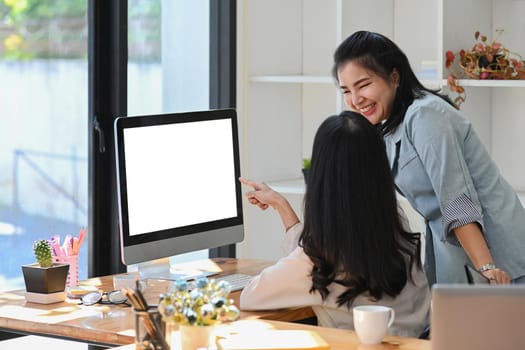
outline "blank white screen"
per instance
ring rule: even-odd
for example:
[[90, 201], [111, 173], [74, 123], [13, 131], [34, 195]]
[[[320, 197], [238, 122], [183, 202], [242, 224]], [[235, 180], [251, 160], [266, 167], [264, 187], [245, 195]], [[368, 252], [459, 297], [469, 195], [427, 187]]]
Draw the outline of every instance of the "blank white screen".
[[233, 138], [231, 120], [227, 119], [170, 124], [155, 126], [129, 128], [124, 130], [124, 147], [127, 188], [129, 232], [130, 236], [161, 230], [233, 217], [237, 215]]

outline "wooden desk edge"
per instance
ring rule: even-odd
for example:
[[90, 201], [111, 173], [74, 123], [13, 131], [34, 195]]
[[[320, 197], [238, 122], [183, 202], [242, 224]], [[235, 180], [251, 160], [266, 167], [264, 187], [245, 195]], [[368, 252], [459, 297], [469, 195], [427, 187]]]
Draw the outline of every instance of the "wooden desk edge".
[[[254, 320], [267, 323], [272, 328], [279, 330], [303, 330], [312, 331], [316, 333], [327, 342], [332, 350], [370, 350], [374, 349], [381, 350], [431, 350], [431, 345], [430, 341], [413, 338], [409, 338], [396, 336], [386, 336], [383, 342], [379, 345], [373, 346], [360, 344], [358, 339], [354, 331], [348, 330], [315, 326], [288, 322], [265, 320]], [[129, 350], [134, 349], [134, 344], [123, 346], [114, 349], [123, 350]], [[233, 326], [237, 323], [241, 323], [243, 320], [230, 323], [226, 323], [220, 326], [228, 327]], [[256, 338], [253, 342], [257, 342]], [[245, 327], [244, 325], [241, 329]]]

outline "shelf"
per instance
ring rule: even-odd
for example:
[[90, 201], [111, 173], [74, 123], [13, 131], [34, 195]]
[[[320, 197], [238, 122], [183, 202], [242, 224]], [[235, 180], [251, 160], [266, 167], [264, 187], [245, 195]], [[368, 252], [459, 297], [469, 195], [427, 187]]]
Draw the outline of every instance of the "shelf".
[[305, 191], [305, 183], [304, 178], [296, 178], [294, 179], [287, 179], [267, 182], [267, 185], [276, 191], [282, 194], [298, 194], [302, 195]]
[[[509, 87], [513, 88], [520, 87], [525, 87], [525, 80], [488, 80], [466, 79], [459, 79], [458, 81], [461, 86], [466, 87]], [[445, 78], [442, 82], [443, 86], [447, 86], [447, 81]]]
[[[272, 181], [267, 182], [267, 185], [276, 191], [284, 195], [303, 195], [305, 191], [305, 185], [304, 178], [295, 178], [293, 179], [287, 179]], [[525, 206], [525, 191], [520, 189], [515, 189], [517, 195], [524, 206]], [[401, 203], [406, 205], [409, 202], [403, 197], [398, 195], [398, 199]]]
[[[438, 89], [442, 86], [443, 82], [441, 80], [437, 79], [422, 79], [418, 77], [418, 79], [421, 83], [424, 86], [431, 89]], [[445, 80], [445, 84], [446, 86], [446, 82]]]
[[[296, 75], [265, 75], [261, 76], [253, 76], [249, 78], [249, 82], [266, 83], [307, 83], [330, 84], [335, 84], [334, 79], [330, 76], [318, 76]], [[525, 87], [525, 80], [488, 80], [466, 79], [459, 79], [458, 81], [462, 87], [509, 87], [513, 88], [520, 87]], [[440, 82], [439, 80], [427, 79], [420, 79], [421, 83], [426, 86], [438, 86]], [[446, 86], [448, 81], [444, 78], [441, 82], [441, 86]]]
[[[249, 82], [264, 83], [306, 83], [329, 84], [337, 84], [331, 76], [324, 76], [302, 75], [263, 75], [261, 76], [253, 76], [249, 78]], [[446, 80], [441, 81], [438, 79], [419, 79], [423, 85], [428, 86], [434, 86], [438, 87], [440, 83], [446, 86]]]
[[[239, 64], [238, 113], [242, 116], [244, 160], [243, 169], [250, 177], [264, 181], [273, 189], [284, 195], [299, 213], [306, 187], [297, 164], [299, 159], [310, 154], [317, 129], [326, 116], [335, 114], [345, 109], [344, 97], [331, 74], [334, 50], [349, 33], [365, 28], [385, 34], [404, 50], [419, 81], [427, 88], [448, 93], [444, 52], [449, 49], [456, 52], [473, 44], [474, 32], [478, 31], [492, 38], [495, 29], [505, 29], [500, 41], [516, 52], [525, 52], [525, 30], [522, 13], [525, 9], [525, 0], [379, 0], [369, 1], [345, 0], [254, 0], [238, 2], [242, 8], [237, 12], [240, 16]], [[520, 150], [525, 150], [525, 140], [519, 132], [524, 128], [522, 91], [525, 86], [525, 80], [486, 80], [460, 79], [459, 84], [467, 89], [467, 99], [462, 109], [508, 182], [515, 188], [521, 201], [525, 204], [525, 163], [518, 161]], [[268, 232], [280, 232], [281, 224], [278, 220], [270, 221], [265, 216], [250, 212], [245, 216], [249, 226], [250, 242], [246, 244], [242, 254], [272, 259], [279, 258], [275, 245], [280, 243], [281, 235], [269, 237]], [[406, 199], [400, 198], [400, 203], [408, 208]]]
[[323, 76], [301, 75], [265, 75], [261, 76], [253, 76], [249, 78], [249, 82], [268, 83], [313, 83], [330, 84], [334, 84], [334, 79], [330, 76]]

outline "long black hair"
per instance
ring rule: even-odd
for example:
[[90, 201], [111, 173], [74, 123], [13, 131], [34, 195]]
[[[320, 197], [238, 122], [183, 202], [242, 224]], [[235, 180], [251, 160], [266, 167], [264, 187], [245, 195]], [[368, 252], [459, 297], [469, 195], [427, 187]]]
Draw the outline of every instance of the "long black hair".
[[367, 291], [373, 299], [380, 300], [384, 294], [394, 297], [399, 294], [411, 276], [411, 267], [415, 264], [421, 268], [420, 255], [420, 234], [405, 231], [400, 220], [393, 182], [382, 135], [367, 119], [355, 112], [345, 111], [340, 114], [329, 117], [321, 124], [315, 136], [304, 202], [304, 227], [299, 240], [300, 244], [313, 263], [311, 292], [318, 291], [324, 299], [329, 295], [328, 286], [334, 282], [346, 286], [346, 291], [338, 296], [338, 304], [350, 306], [355, 297]]
[[425, 92], [433, 94], [442, 98], [451, 105], [454, 106], [453, 102], [445, 95], [440, 93], [436, 90], [429, 89], [423, 86], [414, 73], [407, 57], [401, 49], [392, 41], [383, 35], [377, 33], [366, 31], [357, 31], [344, 40], [338, 47], [334, 54], [334, 65], [332, 69], [332, 74], [336, 81], [338, 81], [338, 72], [342, 65], [352, 61], [388, 80], [392, 72], [396, 69], [399, 74], [400, 79], [399, 84], [394, 101], [391, 114], [385, 122], [379, 127], [384, 135], [394, 130], [403, 120], [407, 109], [415, 99], [423, 97]]

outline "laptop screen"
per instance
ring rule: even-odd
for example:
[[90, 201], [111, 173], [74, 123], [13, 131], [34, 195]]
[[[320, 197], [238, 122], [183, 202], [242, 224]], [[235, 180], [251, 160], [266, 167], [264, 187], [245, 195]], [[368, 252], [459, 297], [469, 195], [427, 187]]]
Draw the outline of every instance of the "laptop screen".
[[524, 348], [523, 339], [525, 328], [525, 285], [495, 285], [435, 284], [432, 290], [431, 336], [432, 350], [512, 350]]

